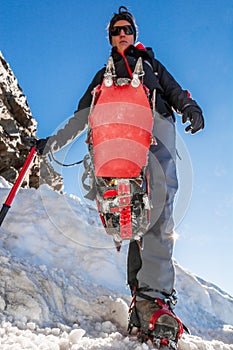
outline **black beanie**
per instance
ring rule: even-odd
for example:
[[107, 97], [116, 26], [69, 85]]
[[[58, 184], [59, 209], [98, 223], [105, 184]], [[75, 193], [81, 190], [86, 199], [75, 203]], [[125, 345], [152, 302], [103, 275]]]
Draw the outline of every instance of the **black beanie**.
[[112, 18], [108, 26], [108, 30], [109, 40], [111, 44], [112, 42], [111, 31], [115, 23], [120, 20], [125, 20], [129, 22], [132, 26], [134, 31], [134, 41], [136, 41], [137, 35], [137, 26], [134, 17], [128, 10], [125, 6], [120, 6], [118, 12], [119, 13], [114, 13]]

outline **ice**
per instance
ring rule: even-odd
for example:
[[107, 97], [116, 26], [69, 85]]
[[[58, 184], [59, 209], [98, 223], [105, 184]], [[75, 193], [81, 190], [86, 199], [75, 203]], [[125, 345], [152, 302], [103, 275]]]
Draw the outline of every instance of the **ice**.
[[[54, 192], [47, 186], [43, 185], [38, 190], [21, 188], [0, 229], [1, 238], [0, 243], [0, 350], [20, 349], [41, 350], [88, 350], [92, 349], [117, 350], [151, 350], [152, 344], [139, 344], [135, 336], [127, 335], [128, 308], [131, 298], [126, 282], [126, 268], [127, 244], [123, 244], [121, 252], [117, 253], [111, 238], [103, 230], [96, 210], [76, 197]], [[176, 263], [177, 283], [176, 287], [179, 293], [179, 301], [175, 310], [177, 314], [191, 329], [193, 336], [184, 335], [179, 345], [179, 350], [212, 350], [233, 350], [233, 298], [219, 288], [187, 271]], [[5, 180], [0, 179], [0, 201], [3, 203], [11, 187]]]

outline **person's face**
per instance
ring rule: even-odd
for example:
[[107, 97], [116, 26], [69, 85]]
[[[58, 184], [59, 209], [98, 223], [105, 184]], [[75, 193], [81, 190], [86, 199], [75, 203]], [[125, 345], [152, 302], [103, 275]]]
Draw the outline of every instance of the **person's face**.
[[[118, 50], [118, 51], [122, 52], [129, 46], [133, 44], [134, 44], [134, 35], [132, 34], [125, 34], [124, 30], [122, 29], [121, 28], [119, 35], [113, 36], [112, 37], [112, 45], [113, 47], [116, 46]], [[114, 27], [125, 26], [130, 26], [130, 24], [128, 21], [124, 20], [119, 20], [114, 24], [113, 29]]]

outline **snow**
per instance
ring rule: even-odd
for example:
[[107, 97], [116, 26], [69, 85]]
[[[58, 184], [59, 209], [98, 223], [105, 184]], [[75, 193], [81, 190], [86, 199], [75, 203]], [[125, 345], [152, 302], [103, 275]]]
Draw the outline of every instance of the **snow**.
[[[152, 344], [139, 344], [135, 337], [127, 334], [128, 305], [131, 299], [126, 282], [127, 243], [123, 245], [120, 253], [117, 252], [111, 238], [104, 232], [95, 207], [82, 202], [78, 197], [55, 193], [48, 186], [44, 185], [37, 189], [20, 189], [0, 229], [1, 238], [0, 243], [0, 350], [21, 349], [55, 350], [118, 349], [148, 350], [153, 348]], [[176, 263], [177, 281], [176, 285], [179, 295], [179, 301], [176, 308], [176, 313], [192, 331], [192, 336], [185, 334], [179, 344], [179, 350], [200, 350], [204, 349], [233, 350], [233, 298], [219, 288], [184, 269]], [[10, 185], [0, 177], [0, 203], [4, 202], [10, 190]]]

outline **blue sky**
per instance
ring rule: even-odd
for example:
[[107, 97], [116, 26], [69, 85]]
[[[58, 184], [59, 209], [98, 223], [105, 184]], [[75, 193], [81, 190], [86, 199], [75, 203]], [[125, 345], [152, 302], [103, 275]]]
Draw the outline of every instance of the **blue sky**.
[[[194, 273], [215, 283], [233, 295], [232, 269], [233, 263], [232, 251], [233, 245], [233, 185], [232, 181], [233, 165], [232, 155], [233, 65], [233, 48], [232, 44], [233, 30], [233, 0], [200, 1], [182, 0], [142, 0], [134, 1], [88, 0], [84, 1], [46, 0], [28, 1], [2, 0], [0, 15], [0, 49], [13, 70], [26, 96], [33, 115], [38, 122], [38, 137], [45, 137], [52, 134], [59, 125], [72, 115], [80, 98], [97, 70], [102, 68], [109, 56], [110, 48], [107, 38], [106, 27], [113, 13], [121, 5], [128, 6], [135, 16], [139, 29], [139, 39], [144, 45], [153, 47], [156, 56], [166, 67], [183, 87], [190, 90], [194, 99], [198, 101], [203, 110], [206, 122], [206, 129], [195, 135], [185, 134], [179, 115], [177, 119], [177, 130], [188, 150], [193, 171], [192, 179], [189, 171], [182, 177], [182, 181], [193, 184], [192, 197], [186, 215], [177, 228], [179, 235], [174, 256], [181, 265]], [[73, 181], [77, 179], [79, 170], [73, 168], [65, 171], [65, 187], [68, 192], [78, 192], [77, 184]], [[72, 160], [79, 160], [84, 151], [80, 140], [71, 153]]]

